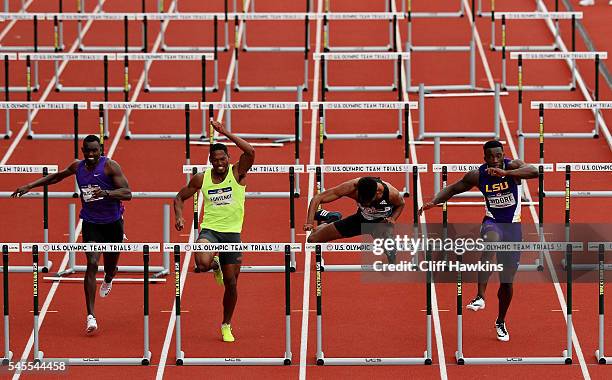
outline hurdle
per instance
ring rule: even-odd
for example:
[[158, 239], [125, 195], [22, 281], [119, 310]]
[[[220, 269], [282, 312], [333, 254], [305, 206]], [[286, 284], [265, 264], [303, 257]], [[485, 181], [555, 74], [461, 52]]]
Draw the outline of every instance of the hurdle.
[[[202, 95], [202, 101], [205, 101], [205, 91], [212, 92], [217, 92], [219, 87], [218, 70], [218, 58], [216, 54], [202, 53], [178, 54], [162, 53], [143, 53], [139, 54], [131, 53], [123, 54], [118, 52], [117, 59], [140, 60], [144, 61], [144, 79], [145, 77], [144, 88], [144, 92], [200, 92]], [[151, 64], [157, 61], [199, 61], [201, 68], [201, 82], [199, 86], [152, 86], [149, 80], [149, 73]], [[205, 85], [206, 73], [206, 61], [214, 61], [213, 66], [213, 85], [208, 87]]]
[[598, 322], [598, 348], [595, 352], [595, 356], [597, 359], [599, 364], [612, 364], [612, 358], [605, 356], [604, 343], [605, 328], [604, 321], [604, 298], [605, 282], [604, 271], [609, 269], [609, 265], [605, 265], [605, 251], [612, 251], [612, 242], [588, 242], [588, 250], [592, 252], [598, 252], [598, 262], [597, 266], [598, 272], [598, 311], [599, 315]]
[[[94, 51], [113, 52], [147, 51], [147, 18], [135, 18], [132, 14], [124, 13], [105, 13], [102, 8], [102, 3], [98, 2], [100, 13], [85, 13], [85, 0], [77, 0], [77, 13], [72, 14], [63, 20], [77, 20], [77, 38], [79, 51], [84, 52], [96, 52]], [[82, 36], [83, 27], [81, 22], [90, 20], [101, 21], [123, 21], [124, 47], [116, 46], [87, 46], [83, 43]], [[138, 20], [142, 21], [141, 32], [141, 45], [137, 46], [128, 46], [128, 20]], [[146, 0], [141, 0], [141, 13], [146, 14]]]
[[[536, 91], [571, 91], [575, 90], [576, 84], [576, 60], [595, 60], [596, 64], [595, 72], [595, 76], [599, 76], [599, 60], [607, 58], [607, 52], [577, 52], [574, 51], [570, 52], [513, 52], [509, 55], [511, 59], [518, 59], [518, 72], [519, 84], [516, 86], [506, 85], [506, 76], [505, 69], [502, 73], [502, 85], [505, 90]], [[523, 71], [523, 60], [559, 60], [559, 59], [568, 61], [570, 65], [572, 74], [571, 81], [568, 85], [522, 85]]]
[[[60, 243], [21, 243], [22, 252], [32, 252], [33, 260], [32, 272], [33, 276], [34, 329], [33, 357], [35, 362], [39, 363], [50, 362], [64, 362], [68, 365], [92, 365], [96, 366], [107, 365], [150, 365], [151, 353], [149, 349], [149, 258], [150, 252], [160, 252], [160, 243]], [[87, 357], [61, 358], [44, 358], [44, 352], [39, 349], [39, 325], [38, 268], [39, 248], [53, 252], [77, 251], [94, 252], [114, 251], [119, 252], [142, 252], [144, 267], [144, 321], [143, 325], [144, 347], [143, 356], [130, 358], [126, 357], [112, 358]]]
[[[431, 271], [427, 272], [426, 279], [426, 349], [423, 357], [398, 357], [386, 358], [370, 357], [360, 358], [352, 357], [348, 358], [338, 357], [325, 357], [323, 350], [322, 315], [322, 299], [323, 287], [322, 274], [323, 270], [322, 255], [323, 246], [327, 246], [327, 244], [309, 244], [306, 249], [306, 254], [310, 254], [313, 245], [314, 245], [316, 258], [316, 285], [317, 311], [317, 345], [316, 362], [318, 366], [329, 365], [363, 365], [367, 366], [394, 365], [432, 365], [431, 318], [431, 296], [432, 276]], [[426, 256], [429, 260], [430, 252], [428, 251]]]
[[[555, 1], [555, 12], [497, 12], [493, 9], [490, 14], [491, 18], [491, 40], [489, 48], [493, 51], [499, 50], [512, 51], [534, 51], [538, 52], [553, 51], [559, 50], [559, 40], [561, 39], [559, 25], [559, 20], [571, 20], [571, 29], [572, 41], [575, 41], [575, 20], [583, 17], [583, 12], [562, 12], [558, 11], [558, 1]], [[548, 19], [555, 19], [554, 43], [547, 45], [506, 45], [507, 35], [507, 20], [545, 20]], [[496, 20], [501, 20], [501, 45], [496, 45], [495, 39], [496, 29]]]
[[[251, 199], [255, 198], [278, 199], [288, 198], [290, 214], [289, 216], [290, 228], [290, 238], [292, 243], [295, 243], [295, 200], [299, 195], [299, 177], [296, 182], [296, 177], [298, 173], [304, 173], [304, 165], [253, 165], [248, 173], [257, 174], [279, 174], [288, 173], [289, 183], [289, 192], [283, 192], [264, 191], [256, 192], [246, 192], [245, 197]], [[193, 212], [193, 231], [194, 241], [198, 239], [199, 233], [199, 228], [198, 197], [200, 192], [194, 193]], [[242, 266], [242, 272], [281, 272], [285, 269], [279, 266]], [[196, 175], [199, 172], [203, 172], [212, 166], [209, 165], [183, 165], [183, 173]], [[296, 271], [296, 260], [293, 252], [291, 252], [290, 261], [291, 271]], [[173, 197], [177, 194], [172, 193]]]
[[[235, 43], [234, 56], [235, 60], [234, 71], [234, 85], [233, 90], [237, 92], [282, 92], [305, 91], [308, 87], [308, 53], [309, 49], [308, 42], [308, 22], [309, 18], [308, 14], [296, 13], [277, 13], [255, 14], [237, 14], [234, 16], [235, 22]], [[253, 51], [264, 52], [303, 52], [304, 58], [304, 70], [303, 83], [295, 85], [286, 86], [280, 85], [269, 85], [265, 86], [259, 85], [249, 85], [247, 86], [239, 84], [239, 51], [241, 50], [241, 36], [239, 30], [239, 19], [244, 21], [247, 20], [305, 20], [306, 27], [303, 47], [297, 49], [290, 49], [286, 46], [282, 51], [277, 48], [261, 47], [242, 47], [243, 52]]]
[[[302, 112], [309, 108], [307, 102], [301, 102], [301, 96], [302, 92], [299, 88], [297, 92], [299, 98], [297, 102], [233, 102], [228, 100], [227, 102], [205, 102], [199, 103], [203, 113], [203, 122], [208, 119], [205, 114], [207, 110], [211, 118], [213, 110], [224, 110], [226, 113], [226, 128], [232, 132], [231, 115], [232, 110], [236, 111], [241, 110], [294, 110], [294, 133], [290, 134], [268, 133], [233, 133], [238, 136], [249, 139], [268, 139], [277, 140], [281, 142], [294, 141], [296, 144], [296, 164], [299, 164], [298, 143], [302, 138], [302, 125], [303, 121]], [[211, 138], [212, 134], [208, 134], [207, 137]], [[226, 95], [230, 94], [226, 91]]]
[[[408, 21], [407, 26], [407, 36], [406, 51], [411, 52], [434, 52], [438, 53], [453, 52], [469, 52], [469, 84], [445, 84], [429, 85], [425, 86], [425, 90], [430, 91], [458, 91], [462, 90], [471, 91], [490, 91], [490, 89], [484, 88], [480, 88], [476, 86], [476, 48], [475, 40], [476, 32], [474, 6], [474, 1], [472, 0], [472, 10], [471, 35], [469, 45], [461, 46], [419, 46], [413, 44], [412, 31], [413, 17], [411, 14], [410, 7], [407, 17]], [[406, 86], [408, 92], [416, 92], [420, 90], [420, 86], [412, 86], [411, 71], [410, 65], [407, 65], [406, 76]], [[461, 15], [463, 15], [463, 2], [461, 2]], [[425, 17], [434, 17], [432, 16], [422, 16]]]
[[[566, 297], [567, 314], [566, 327], [567, 338], [566, 347], [560, 356], [534, 357], [522, 357], [518, 356], [510, 357], [468, 357], [464, 356], [463, 347], [463, 328], [462, 328], [463, 306], [462, 297], [463, 287], [461, 266], [463, 261], [462, 255], [458, 255], [457, 260], [459, 267], [457, 271], [457, 350], [455, 354], [457, 364], [461, 365], [478, 364], [510, 364], [514, 365], [521, 364], [572, 364], [572, 335], [573, 331], [572, 308], [572, 291], [573, 281], [572, 270], [567, 270], [566, 286], [567, 284]], [[546, 252], [555, 251], [564, 251], [568, 263], [571, 268], [573, 250], [582, 250], [584, 245], [580, 242], [506, 242], [502, 243], [484, 243], [486, 251], [541, 251], [544, 247]]]
[[[571, 213], [570, 202], [572, 197], [597, 198], [605, 197], [612, 198], [612, 190], [588, 191], [571, 191], [571, 172], [597, 172], [599, 173], [612, 172], [612, 163], [556, 163], [556, 172], [565, 172], [565, 187], [564, 191], [545, 191], [543, 196], [550, 197], [564, 197], [566, 202], [566, 208], [565, 221], [568, 238], [569, 238], [569, 226]], [[592, 264], [578, 263], [573, 265], [574, 270], [587, 271], [597, 270], [600, 267], [596, 264]], [[605, 270], [612, 270], [612, 264], [604, 266]], [[566, 262], [562, 260], [562, 265], [566, 267]]]
[[9, 269], [9, 252], [15, 253], [20, 251], [19, 243], [1, 243], [3, 260], [2, 264], [3, 280], [3, 320], [4, 338], [3, 347], [2, 366], [7, 366], [12, 359], [13, 354], [10, 350], [9, 308], [9, 281], [8, 277]]
[[501, 97], [500, 85], [496, 83], [493, 94], [494, 111], [493, 126], [493, 132], [430, 132], [426, 131], [425, 112], [425, 98], [428, 97], [436, 98], [433, 96], [427, 96], [426, 94], [427, 86], [421, 83], [418, 87], [419, 98], [418, 102], [419, 116], [419, 134], [416, 140], [422, 140], [426, 138], [479, 138], [499, 139], [500, 135], [500, 95]]
[[[68, 251], [68, 263], [64, 270], [56, 273], [54, 277], [43, 278], [55, 281], [69, 281], [73, 279], [65, 276], [73, 274], [86, 272], [88, 266], [84, 265], [78, 265], [76, 262], [76, 254], [74, 250]], [[153, 275], [149, 278], [150, 283], [160, 281], [160, 277], [167, 276], [170, 272], [170, 252], [164, 251], [162, 255], [162, 264], [157, 266], [147, 265], [147, 271]], [[75, 243], [78, 237], [73, 234], [76, 229], [76, 205], [70, 202], [68, 214], [69, 219], [68, 228], [70, 242]], [[170, 242], [170, 204], [163, 204], [163, 242]], [[117, 265], [118, 272], [127, 273], [142, 273], [146, 269], [142, 266], [136, 265]], [[130, 278], [128, 279], [120, 279], [120, 282], [125, 281], [132, 282], [139, 280]], [[104, 267], [100, 264], [98, 271], [104, 271]], [[72, 281], [83, 280], [80, 278]]]
[[[58, 173], [58, 165], [0, 165], [0, 174], [24, 174], [41, 173], [43, 177], [44, 177], [51, 173]], [[49, 194], [47, 185], [44, 185], [42, 193], [34, 194], [43, 198], [43, 238], [45, 243], [48, 243], [49, 233], [48, 202]], [[43, 264], [40, 270], [44, 273], [46, 273], [51, 269], [53, 264], [48, 257], [48, 251], [44, 249]], [[31, 271], [30, 266], [13, 266], [8, 268], [9, 272], [13, 272], [26, 273]], [[3, 194], [2, 198], [8, 198], [13, 192], [7, 192]], [[24, 198], [28, 198], [27, 194]]]
[[[570, 66], [572, 75], [571, 83], [568, 85], [555, 85], [525, 86], [521, 84], [522, 90], [537, 91], [567, 91], [575, 89], [576, 79], [576, 69], [574, 59], [594, 59], [594, 54], [587, 52], [576, 52], [575, 35], [575, 22], [576, 18], [582, 19], [582, 12], [508, 12], [496, 14], [502, 21], [502, 44], [501, 48], [502, 62], [502, 88], [507, 89], [518, 90], [518, 86], [508, 86], [506, 81], [507, 63], [507, 56], [506, 51], [510, 51], [506, 47], [507, 30], [506, 25], [506, 19], [550, 20], [551, 18], [560, 19], [571, 20], [571, 47], [572, 53], [582, 53], [580, 54], [564, 56], [570, 52], [534, 52], [528, 47], [519, 46], [511, 50], [519, 50], [511, 52], [511, 59], [516, 59], [520, 53], [525, 59], [572, 59]], [[561, 40], [561, 36], [555, 35], [555, 45], [557, 50]], [[522, 60], [519, 64], [519, 76], [522, 75]]]
[[[173, 111], [184, 110], [186, 123], [186, 131], [189, 131], [190, 119], [189, 117], [191, 109], [198, 110], [198, 102], [94, 102], [89, 103], [90, 110], [99, 110], [101, 118], [107, 118], [107, 110], [124, 110], [124, 117], [126, 121], [125, 126], [124, 139], [147, 140], [171, 140], [202, 139], [205, 135], [205, 131], [204, 127], [201, 134], [192, 134], [188, 132], [181, 134], [134, 134], [129, 127], [129, 118], [132, 110], [160, 111]], [[104, 124], [108, 124], [106, 120]]]
[[[539, 110], [539, 133], [525, 133], [520, 128], [518, 137], [519, 153], [519, 158], [524, 159], [524, 146], [526, 138], [535, 138], [539, 139], [540, 145], [540, 161], [543, 162], [544, 158], [544, 139], [549, 138], [564, 139], [597, 138], [599, 134], [600, 117], [603, 122], [603, 118], [600, 113], [599, 109], [612, 109], [612, 101], [599, 101], [531, 101], [530, 108]], [[582, 110], [589, 109], [594, 113], [595, 119], [595, 128], [590, 132], [558, 132], [544, 133], [544, 118], [546, 109], [555, 110]], [[550, 193], [550, 196], [554, 196], [560, 193]]]
[[459, 0], [459, 11], [447, 11], [425, 12], [414, 12], [412, 9], [413, 0], [408, 0], [406, 5], [406, 0], [401, 0], [402, 10], [403, 13], [410, 13], [411, 17], [416, 18], [460, 18], [465, 16], [465, 11], [463, 1]]
[[[26, 12], [22, 10], [18, 12], [8, 12], [0, 13], [0, 20], [4, 21], [8, 20], [13, 21], [32, 21], [33, 38], [32, 45], [26, 46], [5, 46], [0, 45], [0, 52], [8, 51], [9, 52], [56, 52], [64, 49], [63, 36], [63, 23], [59, 19], [59, 18], [47, 17], [47, 13], [33, 12]], [[53, 30], [54, 42], [53, 46], [39, 46], [38, 40], [39, 30], [39, 20], [49, 20], [53, 21]], [[59, 0], [59, 9], [57, 15], [63, 14], [63, 1]], [[6, 2], [5, 4], [5, 10], [8, 9]]]
[[[313, 14], [307, 9], [305, 13], [294, 12], [294, 13], [267, 12], [263, 13], [236, 13], [233, 19], [243, 21], [243, 33], [241, 39], [242, 52], [250, 51], [255, 52], [303, 52], [307, 61], [308, 57], [308, 52], [310, 44], [310, 20], [315, 18]], [[300, 46], [249, 46], [246, 39], [247, 31], [247, 21], [304, 21], [304, 43]], [[308, 2], [311, 0], [306, 0], [308, 9]], [[254, 5], [253, 0], [250, 5]]]
[[[153, 20], [157, 20], [163, 23], [166, 22], [166, 27], [161, 27], [160, 35], [161, 41], [160, 50], [164, 52], [209, 52], [218, 50], [218, 20], [222, 18], [224, 25], [224, 43], [222, 47], [223, 51], [229, 51], [229, 18], [228, 1], [224, 0], [224, 11], [221, 13], [196, 13], [178, 12], [178, 0], [174, 0], [175, 6], [175, 13], [164, 13], [163, 6], [163, 1], [159, 0], [158, 7], [158, 13], [151, 13], [147, 14], [148, 19]], [[170, 46], [166, 41], [167, 21], [213, 21], [214, 46]], [[234, 0], [234, 9], [236, 12], [236, 1]]]
[[[30, 59], [36, 61], [54, 61], [54, 73], [56, 78], [55, 89], [56, 92], [103, 92], [107, 100], [109, 92], [123, 92], [126, 98], [129, 94], [130, 87], [129, 83], [125, 82], [126, 76], [128, 69], [126, 60], [124, 60], [124, 81], [123, 86], [108, 86], [108, 61], [117, 61], [117, 57], [115, 53], [26, 53], [19, 53], [19, 59]], [[102, 87], [98, 86], [67, 86], [62, 84], [59, 73], [59, 60], [66, 61], [103, 61], [103, 70], [104, 84]]]
[[[395, 12], [391, 12], [389, 8], [389, 2], [385, 1], [385, 12], [332, 12], [326, 11], [323, 15], [319, 14], [317, 17], [323, 19], [323, 52], [390, 52], [397, 51], [397, 40], [394, 31], [396, 29], [398, 20], [406, 19], [405, 13]], [[389, 41], [387, 45], [377, 46], [331, 46], [330, 41], [330, 29], [329, 20], [360, 21], [371, 23], [377, 21], [387, 21], [389, 24]]]
[[[291, 325], [290, 304], [291, 272], [290, 268], [291, 254], [295, 252], [300, 252], [302, 248], [300, 243], [169, 243], [164, 245], [164, 249], [174, 250], [175, 282], [175, 311], [176, 315], [175, 330], [176, 360], [176, 365], [229, 365], [233, 366], [242, 365], [290, 365], [292, 361], [291, 342]], [[283, 357], [273, 358], [252, 357], [248, 358], [235, 357], [225, 358], [204, 358], [186, 357], [181, 346], [181, 317], [180, 258], [180, 251], [201, 252], [233, 252], [238, 251], [271, 253], [278, 252], [284, 252], [284, 285], [285, 307], [285, 351]]]
[[9, 83], [10, 62], [21, 60], [17, 53], [5, 53], [1, 55], [4, 57], [4, 69], [5, 71], [4, 80], [5, 100], [8, 100], [10, 91], [17, 92], [36, 92], [40, 89], [39, 76], [39, 66], [37, 61], [34, 62], [33, 69], [30, 61], [26, 59], [26, 82], [25, 86], [10, 86]]
[[[410, 53], [406, 52], [402, 53], [396, 52], [362, 53], [359, 52], [355, 53], [313, 53], [314, 60], [319, 62], [321, 66], [321, 77], [320, 81], [322, 90], [322, 94], [326, 91], [397, 91], [401, 85], [398, 79], [401, 68], [402, 61], [405, 61], [407, 69], [409, 68]], [[348, 61], [394, 61], [393, 68], [393, 77], [391, 85], [328, 85], [328, 61]], [[407, 77], [410, 74], [406, 73]]]

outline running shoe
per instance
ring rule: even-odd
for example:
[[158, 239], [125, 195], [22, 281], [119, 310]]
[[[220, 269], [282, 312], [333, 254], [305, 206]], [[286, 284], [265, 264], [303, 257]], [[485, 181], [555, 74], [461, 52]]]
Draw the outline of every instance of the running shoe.
[[235, 339], [232, 333], [231, 325], [229, 324], [222, 324], [221, 328], [222, 340], [225, 342], [233, 342], [236, 340]]
[[224, 286], [223, 273], [222, 273], [220, 261], [218, 256], [216, 254], [213, 258], [213, 262], [217, 264], [217, 268], [213, 270], [214, 277], [218, 285], [223, 286]]
[[87, 316], [86, 331], [87, 334], [90, 334], [96, 331], [98, 327], [97, 324], [96, 318], [92, 315], [91, 314]]
[[100, 297], [104, 298], [108, 296], [110, 294], [112, 287], [112, 279], [110, 283], [108, 283], [104, 280], [103, 280], [99, 290], [99, 293]]
[[315, 220], [320, 223], [332, 223], [341, 219], [343, 215], [339, 212], [333, 211], [328, 211], [323, 209], [319, 209], [315, 214]]
[[497, 339], [501, 341], [509, 341], [509, 333], [506, 327], [505, 322], [496, 322], [495, 325], [496, 330], [497, 334]]
[[485, 309], [485, 301], [482, 297], [478, 296], [477, 296], [465, 307], [468, 309], [475, 311], [477, 311], [481, 309]]

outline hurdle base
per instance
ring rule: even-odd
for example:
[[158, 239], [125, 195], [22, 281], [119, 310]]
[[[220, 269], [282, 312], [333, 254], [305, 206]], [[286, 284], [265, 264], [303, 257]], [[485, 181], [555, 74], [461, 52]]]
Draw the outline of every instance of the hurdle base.
[[[206, 46], [170, 46], [164, 43], [160, 47], [161, 52], [179, 52], [183, 53], [188, 52], [215, 52], [215, 48], [211, 46], [210, 47]], [[229, 45], [222, 46], [217, 49], [225, 52], [229, 51]]]
[[604, 365], [608, 364], [612, 364], [612, 358], [604, 356], [599, 350], [595, 350], [595, 355], [598, 361], [598, 364], [602, 364]]
[[[570, 194], [571, 197], [586, 197], [590, 198], [597, 197], [608, 197], [612, 196], [612, 191], [582, 191], [578, 190], [576, 191], [571, 191]], [[544, 197], [560, 197], [565, 198], [565, 191], [544, 191]]]
[[395, 133], [376, 133], [344, 134], [339, 133], [331, 134], [326, 134], [323, 139], [334, 140], [351, 140], [370, 139], [391, 140], [402, 139], [402, 134], [397, 132]]
[[[74, 134], [41, 134], [32, 132], [28, 134], [27, 138], [33, 140], [74, 140]], [[87, 135], [85, 134], [78, 134], [78, 139], [84, 139]]]
[[[538, 91], [575, 91], [575, 87], [571, 84], [566, 85], [540, 85], [522, 86], [522, 91], [533, 91], [531, 92]], [[506, 85], [501, 88], [502, 91], [518, 91], [520, 87], [513, 85]]]
[[[117, 46], [87, 46], [82, 44], [77, 48], [81, 52], [125, 52], [125, 47]], [[128, 52], [145, 52], [145, 48], [142, 46], [128, 46]]]
[[[483, 92], [494, 92], [494, 90], [490, 88], [478, 87], [473, 86], [469, 85], [454, 85], [434, 85], [424, 86], [424, 91], [460, 91]], [[412, 92], [419, 93], [419, 86], [409, 86], [406, 92]]]
[[332, 92], [332, 91], [339, 92], [347, 92], [360, 91], [373, 92], [378, 91], [382, 92], [387, 91], [397, 91], [397, 87], [395, 85], [383, 86], [377, 86], [374, 85], [370, 86], [326, 86], [323, 91]]
[[[32, 273], [32, 267], [31, 265], [29, 266], [9, 266], [8, 271], [10, 273]], [[44, 273], [48, 273], [52, 266], [52, 262], [50, 259], [47, 266], [43, 266], [39, 267], [39, 272]], [[2, 267], [0, 267], [0, 268], [0, 273], [4, 272]]]
[[394, 50], [390, 44], [383, 46], [329, 46], [324, 48], [324, 52], [390, 52]]
[[96, 357], [88, 358], [42, 358], [42, 351], [40, 358], [42, 363], [54, 363], [63, 362], [70, 366], [70, 365], [81, 366], [98, 366], [131, 365], [149, 365], [151, 356], [150, 351], [147, 356], [142, 358], [94, 358]]
[[412, 45], [408, 47], [410, 51], [419, 52], [469, 52], [472, 48], [469, 46], [423, 46], [425, 45], [417, 46]]
[[[185, 141], [185, 134], [139, 134], [125, 133], [124, 139], [129, 140], [180, 140]], [[190, 141], [203, 141], [207, 138], [198, 134], [191, 134], [190, 137]]]
[[[512, 52], [515, 51], [521, 52], [528, 51], [556, 51], [560, 48], [555, 44], [550, 45], [526, 45], [522, 46], [518, 45], [505, 46], [506, 51]], [[493, 45], [489, 45], [491, 51], [501, 51], [503, 46], [499, 45]]]
[[304, 89], [308, 87], [304, 84], [297, 86], [234, 86], [234, 92], [295, 92], [302, 88]]
[[[564, 139], [562, 138], [580, 139], [582, 138], [587, 139], [596, 138], [597, 134], [594, 130], [590, 132], [570, 132], [548, 133], [544, 133], [544, 137], [549, 139], [551, 138]], [[539, 133], [519, 133], [518, 136], [525, 138], [537, 139], [541, 138]]]
[[544, 269], [543, 263], [538, 259], [536, 259], [533, 264], [519, 264], [518, 271], [535, 271], [542, 272]]
[[182, 366], [184, 363], [184, 352], [182, 351], [180, 351], [180, 354], [176, 357], [176, 361], [175, 362], [177, 366]]
[[456, 360], [458, 365], [479, 365], [502, 364], [516, 365], [525, 364], [541, 364], [545, 365], [558, 364], [562, 364], [567, 365], [572, 364], [572, 357], [567, 355], [567, 350], [563, 350], [562, 357], [482, 357], [478, 358], [474, 357], [464, 357], [462, 353], [456, 352], [455, 354]]
[[[118, 273], [122, 272], [127, 273], [140, 273], [144, 272], [144, 266], [124, 266], [118, 265]], [[84, 265], [76, 265], [69, 270], [73, 271], [70, 273], [82, 272], [86, 272], [88, 266]], [[161, 266], [150, 266], [149, 269], [150, 273], [154, 273], [161, 272], [168, 269]], [[98, 266], [98, 271], [104, 271], [104, 266]]]
[[[333, 358], [317, 359], [317, 365], [342, 366], [379, 366], [402, 365], [431, 365], [431, 358], [429, 358], [426, 351], [425, 352], [424, 357], [416, 357], [412, 358], [408, 357], [402, 358], [397, 357], [391, 358], [378, 358], [374, 357], [360, 358]], [[322, 360], [322, 364], [319, 364], [319, 360]]]
[[242, 50], [244, 52], [299, 52], [304, 53], [304, 46], [280, 46], [276, 47], [266, 46], [249, 46], [243, 43]]
[[[152, 86], [147, 84], [144, 88], [144, 92], [149, 93], [175, 93], [190, 92], [201, 93], [203, 87], [189, 86], [175, 86], [171, 87], [157, 86]], [[218, 87], [216, 86], [205, 86], [205, 92], [218, 92]]]
[[66, 86], [58, 82], [55, 87], [55, 92], [104, 92], [107, 90], [108, 92], [119, 93], [124, 92], [124, 87], [114, 86], [109, 86], [105, 91], [105, 87], [93, 86]]
[[[599, 266], [598, 264], [576, 263], [572, 263], [572, 270], [577, 271], [597, 271], [599, 270]], [[604, 271], [612, 271], [612, 264], [604, 264]], [[565, 259], [562, 259], [561, 262], [562, 267], [565, 271], [567, 268]]]
[[[10, 88], [9, 86], [9, 91], [14, 92], [28, 92], [28, 91], [27, 87], [23, 86], [11, 86]], [[38, 83], [37, 85], [31, 86], [30, 89], [33, 92], [38, 92], [40, 88], [40, 86]]]
[[2, 366], [8, 366], [9, 362], [12, 360], [13, 356], [13, 355], [12, 351], [8, 351], [6, 356], [2, 358]]
[[183, 356], [181, 365], [189, 365], [212, 366], [280, 366], [284, 366], [287, 359], [286, 357], [276, 358], [241, 358], [237, 357], [219, 358], [184, 358]]

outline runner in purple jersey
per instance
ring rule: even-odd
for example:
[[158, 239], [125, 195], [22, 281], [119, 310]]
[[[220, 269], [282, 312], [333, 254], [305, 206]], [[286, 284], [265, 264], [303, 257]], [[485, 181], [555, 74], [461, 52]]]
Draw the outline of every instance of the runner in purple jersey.
[[[131, 199], [132, 195], [127, 180], [118, 163], [106, 157], [101, 155], [100, 139], [94, 135], [88, 135], [83, 142], [82, 149], [84, 160], [76, 160], [65, 169], [57, 173], [51, 174], [19, 188], [13, 193], [11, 197], [19, 197], [25, 194], [35, 187], [57, 183], [70, 176], [75, 174], [79, 186], [82, 208], [80, 212], [80, 217], [83, 221], [82, 230], [83, 242], [110, 243], [122, 243], [124, 238], [123, 209], [122, 201]], [[98, 329], [94, 310], [96, 283], [96, 274], [98, 270], [99, 252], [87, 253], [87, 268], [84, 280], [84, 287], [87, 312], [87, 323], [86, 332], [91, 333]], [[104, 269], [105, 275], [99, 292], [101, 297], [105, 297], [109, 294], [112, 287], [112, 281], [117, 271], [119, 253], [113, 252], [104, 252]]]
[[[455, 195], [468, 191], [477, 186], [484, 196], [486, 201], [485, 214], [480, 231], [483, 239], [488, 242], [508, 241], [522, 241], [522, 235], [520, 222], [521, 204], [521, 179], [538, 178], [538, 171], [534, 166], [526, 164], [520, 160], [511, 160], [504, 157], [503, 145], [497, 141], [489, 141], [483, 145], [485, 164], [481, 165], [478, 170], [473, 170], [465, 174], [462, 179], [439, 192], [432, 201], [424, 204], [419, 213], [444, 203]], [[495, 325], [498, 339], [502, 341], [509, 341], [509, 335], [505, 323], [505, 318], [513, 296], [513, 282], [520, 258], [519, 252], [498, 252], [496, 256], [498, 264], [503, 264], [503, 270], [500, 274], [500, 286], [498, 292], [499, 305], [498, 314]], [[479, 272], [478, 277], [478, 294], [466, 307], [475, 311], [485, 308], [485, 291], [491, 272]], [[481, 258], [482, 262], [491, 261], [493, 252], [485, 252]]]

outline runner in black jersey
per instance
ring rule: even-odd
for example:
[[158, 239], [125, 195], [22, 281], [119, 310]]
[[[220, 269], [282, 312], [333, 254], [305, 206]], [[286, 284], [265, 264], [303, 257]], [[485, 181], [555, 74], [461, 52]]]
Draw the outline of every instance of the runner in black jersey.
[[[404, 207], [404, 201], [402, 196], [396, 188], [377, 177], [361, 177], [343, 183], [335, 187], [326, 190], [314, 196], [309, 205], [307, 220], [304, 226], [304, 231], [313, 231], [308, 238], [308, 242], [313, 243], [329, 242], [338, 239], [352, 237], [368, 233], [375, 238], [391, 237], [394, 226]], [[332, 202], [343, 197], [353, 198], [357, 203], [358, 208], [355, 214], [342, 219], [340, 213], [323, 210], [319, 210], [319, 205]], [[390, 263], [395, 261], [395, 252], [387, 252]], [[315, 219], [323, 223], [315, 229], [314, 224]], [[368, 224], [367, 228], [362, 229], [364, 224]]]

